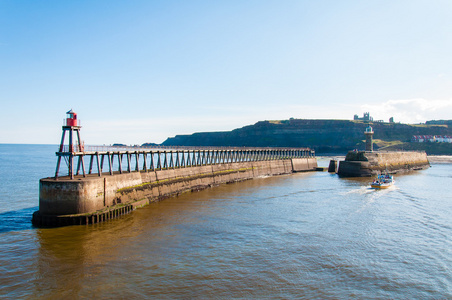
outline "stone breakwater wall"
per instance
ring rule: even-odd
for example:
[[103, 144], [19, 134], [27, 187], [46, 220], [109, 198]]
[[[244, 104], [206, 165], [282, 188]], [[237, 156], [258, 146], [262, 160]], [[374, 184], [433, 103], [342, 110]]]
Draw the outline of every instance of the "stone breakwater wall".
[[36, 226], [55, 226], [96, 223], [110, 219], [131, 211], [138, 207], [186, 192], [195, 191], [222, 184], [236, 182], [264, 176], [273, 176], [305, 171], [314, 171], [317, 167], [317, 158], [298, 158], [292, 159], [217, 164], [193, 167], [134, 172], [102, 176], [92, 175], [85, 177], [77, 177], [71, 180], [62, 177], [57, 180], [53, 178], [44, 178], [40, 180], [39, 211], [34, 213], [32, 222]]
[[393, 173], [407, 172], [409, 171], [428, 168], [430, 165], [426, 153], [421, 151], [389, 152], [380, 152], [350, 151], [347, 155], [344, 161], [340, 161], [339, 165], [338, 174], [345, 177], [365, 177], [374, 176], [379, 173], [386, 171]]

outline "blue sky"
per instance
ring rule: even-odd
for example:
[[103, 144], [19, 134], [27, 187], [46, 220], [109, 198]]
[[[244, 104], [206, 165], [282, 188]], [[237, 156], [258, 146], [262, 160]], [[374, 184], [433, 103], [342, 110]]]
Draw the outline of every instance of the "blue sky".
[[390, 116], [401, 122], [418, 123], [433, 119], [452, 119], [452, 1], [448, 0], [299, 1], [150, 1], [95, 1], [0, 0], [0, 143], [59, 143], [65, 112], [72, 109], [77, 112], [82, 123], [82, 136], [86, 144], [96, 144], [160, 142], [171, 136], [196, 132], [230, 130], [264, 120], [296, 118], [329, 119], [352, 119], [354, 115], [369, 111], [374, 118], [388, 120]]

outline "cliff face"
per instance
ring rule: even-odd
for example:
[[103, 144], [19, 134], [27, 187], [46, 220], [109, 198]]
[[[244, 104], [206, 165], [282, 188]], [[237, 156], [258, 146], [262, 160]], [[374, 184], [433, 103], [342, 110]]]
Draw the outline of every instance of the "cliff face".
[[[339, 120], [318, 120], [292, 119], [280, 121], [264, 121], [227, 132], [211, 132], [195, 133], [191, 135], [178, 135], [173, 138], [168, 138], [162, 145], [169, 146], [237, 146], [260, 147], [310, 147], [318, 153], [343, 153], [355, 148], [364, 149], [364, 131], [369, 124], [361, 121]], [[374, 130], [373, 140], [409, 142], [413, 135], [452, 135], [452, 129], [445, 125], [412, 125], [396, 123], [386, 123], [370, 123]]]

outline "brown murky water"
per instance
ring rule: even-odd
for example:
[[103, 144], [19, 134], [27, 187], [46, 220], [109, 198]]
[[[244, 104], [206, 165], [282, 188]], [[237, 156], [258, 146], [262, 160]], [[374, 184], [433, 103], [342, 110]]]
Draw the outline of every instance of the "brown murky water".
[[[396, 187], [379, 192], [368, 188], [369, 179], [341, 179], [325, 172], [303, 173], [286, 176], [258, 179], [187, 194], [145, 207], [118, 219], [99, 224], [48, 229], [33, 229], [29, 222], [38, 200], [30, 200], [29, 208], [3, 209], [0, 215], [0, 298], [151, 298], [166, 299], [209, 298], [320, 298], [324, 299], [353, 298], [391, 299], [426, 298], [443, 299], [452, 298], [452, 197], [449, 187], [452, 181], [452, 164], [435, 164], [430, 169], [412, 174], [396, 176]], [[20, 191], [8, 197], [25, 197]]]

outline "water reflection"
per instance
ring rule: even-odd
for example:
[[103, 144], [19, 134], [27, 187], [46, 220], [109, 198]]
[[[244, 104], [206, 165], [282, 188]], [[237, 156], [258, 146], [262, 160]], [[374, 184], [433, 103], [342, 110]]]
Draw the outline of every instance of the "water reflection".
[[[450, 298], [451, 275], [447, 271], [452, 262], [448, 250], [452, 245], [447, 236], [451, 234], [450, 207], [448, 190], [438, 191], [448, 178], [438, 176], [451, 170], [446, 165], [442, 171], [397, 176], [396, 189], [377, 191], [369, 188], [371, 178], [341, 178], [325, 172], [300, 173], [287, 176], [264, 178], [221, 186], [195, 193], [189, 193], [147, 206], [121, 218], [93, 225], [31, 230], [11, 234], [9, 244], [1, 248], [4, 258], [0, 258], [0, 265], [14, 270], [0, 278], [8, 287], [5, 294], [11, 298], [18, 296], [40, 298], [144, 298], [294, 298], [298, 297], [331, 299], [344, 298], [417, 298]], [[432, 191], [447, 198], [427, 198]], [[414, 188], [422, 185], [421, 181], [429, 181], [420, 192]], [[18, 257], [21, 261], [11, 262], [13, 257]], [[429, 271], [436, 275], [428, 277]]]
[[101, 275], [105, 266], [113, 263], [120, 257], [117, 252], [122, 243], [127, 242], [127, 239], [134, 239], [138, 232], [129, 229], [133, 221], [133, 216], [129, 215], [103, 223], [85, 226], [72, 226], [57, 228], [36, 230], [39, 246], [37, 265], [37, 277], [44, 280], [35, 281], [36, 293], [41, 296], [48, 297], [77, 296], [84, 289], [91, 279]]

